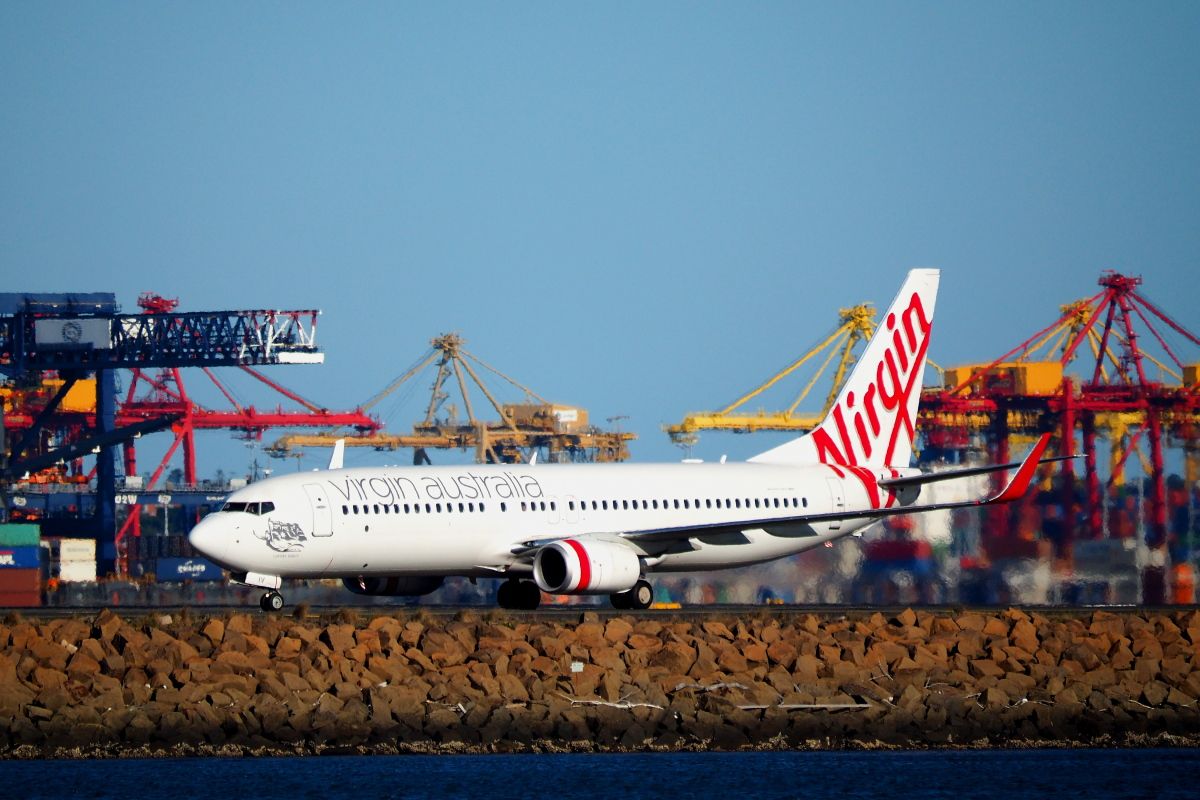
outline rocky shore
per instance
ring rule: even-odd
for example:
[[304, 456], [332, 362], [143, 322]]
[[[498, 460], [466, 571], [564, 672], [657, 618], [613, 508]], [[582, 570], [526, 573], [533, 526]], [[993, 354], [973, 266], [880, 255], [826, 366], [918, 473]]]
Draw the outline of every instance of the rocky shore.
[[122, 617], [108, 610], [97, 616], [28, 621], [12, 615], [0, 622], [0, 757], [82, 757], [208, 754], [617, 751], [703, 749], [1200, 745], [1200, 613], [1031, 612], [1014, 610], [990, 612], [903, 612], [898, 615], [766, 612], [743, 618], [584, 614], [572, 623], [472, 611], [441, 619], [421, 612], [358, 618], [346, 612], [329, 619], [256, 615]]

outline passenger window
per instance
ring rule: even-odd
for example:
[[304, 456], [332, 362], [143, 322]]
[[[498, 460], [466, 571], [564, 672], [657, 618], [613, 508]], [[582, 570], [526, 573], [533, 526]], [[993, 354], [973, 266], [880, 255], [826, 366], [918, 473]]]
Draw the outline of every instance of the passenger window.
[[500, 506], [502, 512], [506, 512], [507, 508], [507, 506], [505, 502], [501, 502]]
[[568, 510], [570, 511], [574, 511], [575, 509], [575, 505], [573, 500], [569, 501], [568, 502]]
[[741, 508], [741, 500], [736, 498], [735, 498], [734, 502], [735, 508]]
[[432, 513], [432, 508], [431, 504], [427, 503], [425, 505], [425, 512], [428, 513]]
[[348, 515], [349, 511], [349, 507], [346, 505], [341, 506], [343, 515]]
[[550, 510], [552, 511], [556, 511], [556, 501], [551, 501], [550, 506]]
[[807, 508], [808, 504], [807, 503], [807, 498], [802, 498], [802, 501], [803, 507]]
[[458, 510], [460, 513], [464, 511], [464, 504], [460, 502], [458, 504]]
[[608, 501], [606, 500], [602, 500], [601, 503], [602, 510], [608, 510]]
[[653, 509], [657, 510], [658, 508], [658, 499], [653, 499], [652, 502]]

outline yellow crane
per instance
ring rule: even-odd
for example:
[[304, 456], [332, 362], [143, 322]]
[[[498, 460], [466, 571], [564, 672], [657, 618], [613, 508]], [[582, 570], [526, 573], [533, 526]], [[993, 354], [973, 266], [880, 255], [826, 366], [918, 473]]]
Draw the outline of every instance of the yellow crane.
[[[283, 457], [301, 447], [331, 447], [341, 438], [348, 447], [369, 447], [379, 450], [414, 449], [414, 463], [429, 463], [427, 449], [474, 448], [477, 463], [514, 463], [528, 460], [527, 455], [540, 450], [547, 461], [622, 461], [628, 458], [628, 442], [637, 437], [633, 433], [602, 430], [589, 424], [587, 409], [550, 402], [466, 350], [464, 339], [454, 332], [431, 339], [429, 351], [412, 367], [361, 406], [366, 412], [432, 365], [436, 365], [431, 392], [424, 419], [414, 424], [411, 433], [395, 434], [380, 432], [368, 435], [342, 436], [336, 434], [283, 436], [267, 449], [273, 455]], [[501, 403], [480, 377], [479, 370], [493, 373], [523, 393], [523, 403]], [[477, 420], [470, 393], [472, 385], [500, 417], [498, 421]], [[448, 402], [456, 389], [467, 419], [460, 419], [457, 404]]]
[[[762, 431], [787, 431], [800, 432], [811, 430], [824, 416], [833, 404], [849, 370], [856, 360], [855, 348], [859, 343], [868, 341], [876, 329], [875, 309], [870, 302], [839, 310], [839, 327], [822, 342], [757, 387], [718, 411], [687, 414], [681, 422], [664, 428], [674, 443], [691, 447], [698, 439], [698, 431], [717, 430], [742, 433]], [[815, 373], [787, 408], [782, 411], [761, 411], [748, 413], [742, 409], [744, 405], [822, 354], [823, 358]], [[830, 390], [820, 413], [797, 413], [796, 409], [804, 402], [835, 358], [837, 363]]]

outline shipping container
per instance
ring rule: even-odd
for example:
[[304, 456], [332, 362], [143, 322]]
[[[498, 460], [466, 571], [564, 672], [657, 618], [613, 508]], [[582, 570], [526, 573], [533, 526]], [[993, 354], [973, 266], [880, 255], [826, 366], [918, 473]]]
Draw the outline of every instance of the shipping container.
[[40, 542], [40, 529], [37, 524], [23, 523], [0, 524], [0, 546], [38, 546]]
[[506, 417], [512, 420], [516, 425], [560, 432], [584, 432], [588, 427], [588, 413], [585, 409], [569, 406], [553, 404], [504, 404], [503, 409]]
[[48, 538], [43, 540], [43, 544], [49, 551], [51, 560], [64, 562], [85, 561], [96, 562], [96, 540], [88, 538]]
[[41, 548], [37, 546], [28, 546], [12, 547], [0, 545], [0, 569], [39, 569], [41, 564]]
[[219, 581], [223, 579], [223, 573], [220, 567], [202, 558], [159, 558], [155, 567], [156, 578], [161, 582], [194, 581]]
[[62, 582], [95, 582], [97, 577], [97, 566], [95, 562], [61, 562], [56, 565], [52, 565], [51, 574]]
[[[77, 380], [60, 401], [59, 412], [95, 413], [96, 383], [95, 378], [77, 379]], [[65, 384], [64, 380], [51, 378], [43, 381], [43, 388], [58, 391]]]
[[33, 608], [40, 607], [42, 603], [41, 595], [40, 591], [8, 592], [0, 590], [0, 608]]
[[6, 569], [0, 571], [0, 592], [39, 592], [42, 586], [40, 569]]
[[988, 365], [971, 365], [945, 370], [944, 385], [946, 389], [953, 390], [973, 376], [975, 377], [964, 391], [965, 394], [977, 394], [984, 391], [1001, 394], [1034, 395], [1043, 396], [1057, 394], [1061, 388], [1063, 376], [1063, 366], [1057, 361], [1045, 362], [1009, 362], [996, 364], [980, 375], [974, 375]]

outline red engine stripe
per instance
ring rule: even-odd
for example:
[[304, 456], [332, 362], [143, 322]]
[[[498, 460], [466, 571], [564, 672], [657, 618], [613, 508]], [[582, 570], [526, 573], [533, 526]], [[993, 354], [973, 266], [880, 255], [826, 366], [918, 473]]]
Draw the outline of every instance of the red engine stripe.
[[591, 578], [590, 569], [590, 561], [582, 544], [575, 540], [571, 539], [564, 540], [576, 553], [580, 566], [580, 577], [578, 585], [573, 589], [576, 591], [585, 591], [590, 583]]

